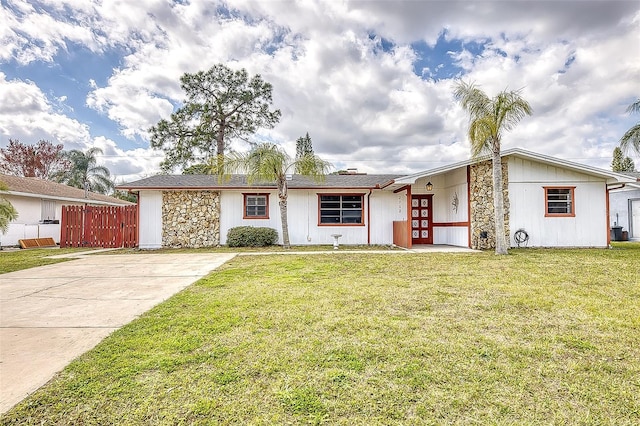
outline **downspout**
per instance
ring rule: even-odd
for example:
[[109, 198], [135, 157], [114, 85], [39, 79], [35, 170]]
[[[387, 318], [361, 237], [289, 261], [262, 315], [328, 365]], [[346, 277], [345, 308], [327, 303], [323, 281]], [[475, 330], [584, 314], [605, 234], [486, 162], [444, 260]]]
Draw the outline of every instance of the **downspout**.
[[[136, 230], [137, 234], [136, 239], [136, 245], [139, 249], [140, 243], [140, 232], [141, 228], [140, 223], [140, 217], [141, 211], [140, 206], [140, 202], [141, 196], [140, 191], [139, 189], [136, 195], [136, 211], [137, 219]], [[129, 190], [130, 193], [133, 193], [133, 191]]]
[[607, 238], [607, 247], [611, 247], [611, 242], [610, 221], [610, 211], [609, 194], [611, 190], [615, 190], [620, 189], [625, 187], [625, 184], [621, 184], [621, 186], [612, 188], [606, 187], [606, 229], [605, 227]]
[[371, 245], [371, 215], [370, 198], [372, 193], [372, 189], [369, 189], [369, 192], [367, 196], [367, 245]]

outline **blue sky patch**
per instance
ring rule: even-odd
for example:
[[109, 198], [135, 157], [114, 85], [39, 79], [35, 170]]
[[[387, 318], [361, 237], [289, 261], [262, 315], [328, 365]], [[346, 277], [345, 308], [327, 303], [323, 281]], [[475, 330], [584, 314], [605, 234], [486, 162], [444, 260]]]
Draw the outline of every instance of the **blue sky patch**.
[[424, 79], [431, 79], [436, 81], [444, 79], [454, 78], [465, 71], [456, 62], [452, 55], [452, 52], [461, 52], [465, 50], [470, 52], [475, 57], [481, 55], [484, 51], [487, 42], [477, 41], [466, 41], [459, 39], [447, 39], [445, 30], [439, 36], [435, 45], [431, 46], [424, 41], [418, 41], [411, 44], [412, 49], [416, 52], [418, 58], [414, 64], [414, 73]]
[[[15, 79], [35, 82], [56, 111], [82, 123], [88, 124], [91, 130], [92, 136], [101, 135], [111, 139], [125, 141], [125, 148], [135, 148], [138, 144], [123, 138], [119, 131], [117, 124], [104, 114], [87, 107], [86, 103], [87, 93], [91, 91], [90, 80], [94, 80], [98, 87], [104, 87], [108, 85], [108, 79], [113, 75], [113, 69], [121, 65], [121, 61], [125, 53], [124, 49], [115, 49], [99, 54], [95, 54], [88, 49], [74, 44], [68, 44], [66, 50], [59, 50], [55, 57], [55, 63], [44, 63], [40, 61], [35, 61], [23, 66], [14, 60], [3, 64], [2, 70], [6, 75], [7, 80]], [[23, 141], [29, 143], [35, 141]]]

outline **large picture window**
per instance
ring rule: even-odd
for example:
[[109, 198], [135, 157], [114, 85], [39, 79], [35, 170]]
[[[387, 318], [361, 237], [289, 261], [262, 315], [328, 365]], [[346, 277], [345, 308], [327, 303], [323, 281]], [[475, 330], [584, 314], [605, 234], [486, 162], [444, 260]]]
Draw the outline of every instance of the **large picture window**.
[[319, 195], [319, 225], [363, 225], [363, 207], [364, 203], [362, 194], [336, 195]]
[[269, 219], [269, 199], [268, 194], [244, 194], [244, 219]]
[[544, 187], [545, 193], [545, 216], [550, 217], [575, 217], [575, 206], [574, 191], [575, 187]]

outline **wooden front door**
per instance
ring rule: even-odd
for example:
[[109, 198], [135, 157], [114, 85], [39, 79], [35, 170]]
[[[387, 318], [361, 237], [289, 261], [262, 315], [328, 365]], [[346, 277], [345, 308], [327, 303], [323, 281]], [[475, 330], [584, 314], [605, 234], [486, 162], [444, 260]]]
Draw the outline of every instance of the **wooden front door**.
[[413, 195], [411, 201], [411, 226], [412, 244], [433, 244], [432, 219], [432, 202], [433, 194], [428, 195]]

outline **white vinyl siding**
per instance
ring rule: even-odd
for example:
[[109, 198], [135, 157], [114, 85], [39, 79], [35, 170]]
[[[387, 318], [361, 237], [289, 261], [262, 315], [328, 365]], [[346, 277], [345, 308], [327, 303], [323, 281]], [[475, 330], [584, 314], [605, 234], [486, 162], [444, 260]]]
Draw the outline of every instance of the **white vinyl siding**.
[[156, 249], [162, 247], [162, 234], [163, 230], [162, 219], [162, 191], [140, 191], [139, 212], [140, 221], [139, 222], [139, 247], [142, 249]]
[[[524, 229], [529, 235], [528, 247], [606, 247], [609, 231], [606, 207], [606, 179], [530, 160], [510, 157], [508, 161], [509, 203], [510, 207], [509, 224], [512, 247], [517, 245], [512, 235], [519, 229]], [[573, 196], [571, 200], [571, 214], [563, 214], [549, 215], [545, 188], [573, 188]]]

